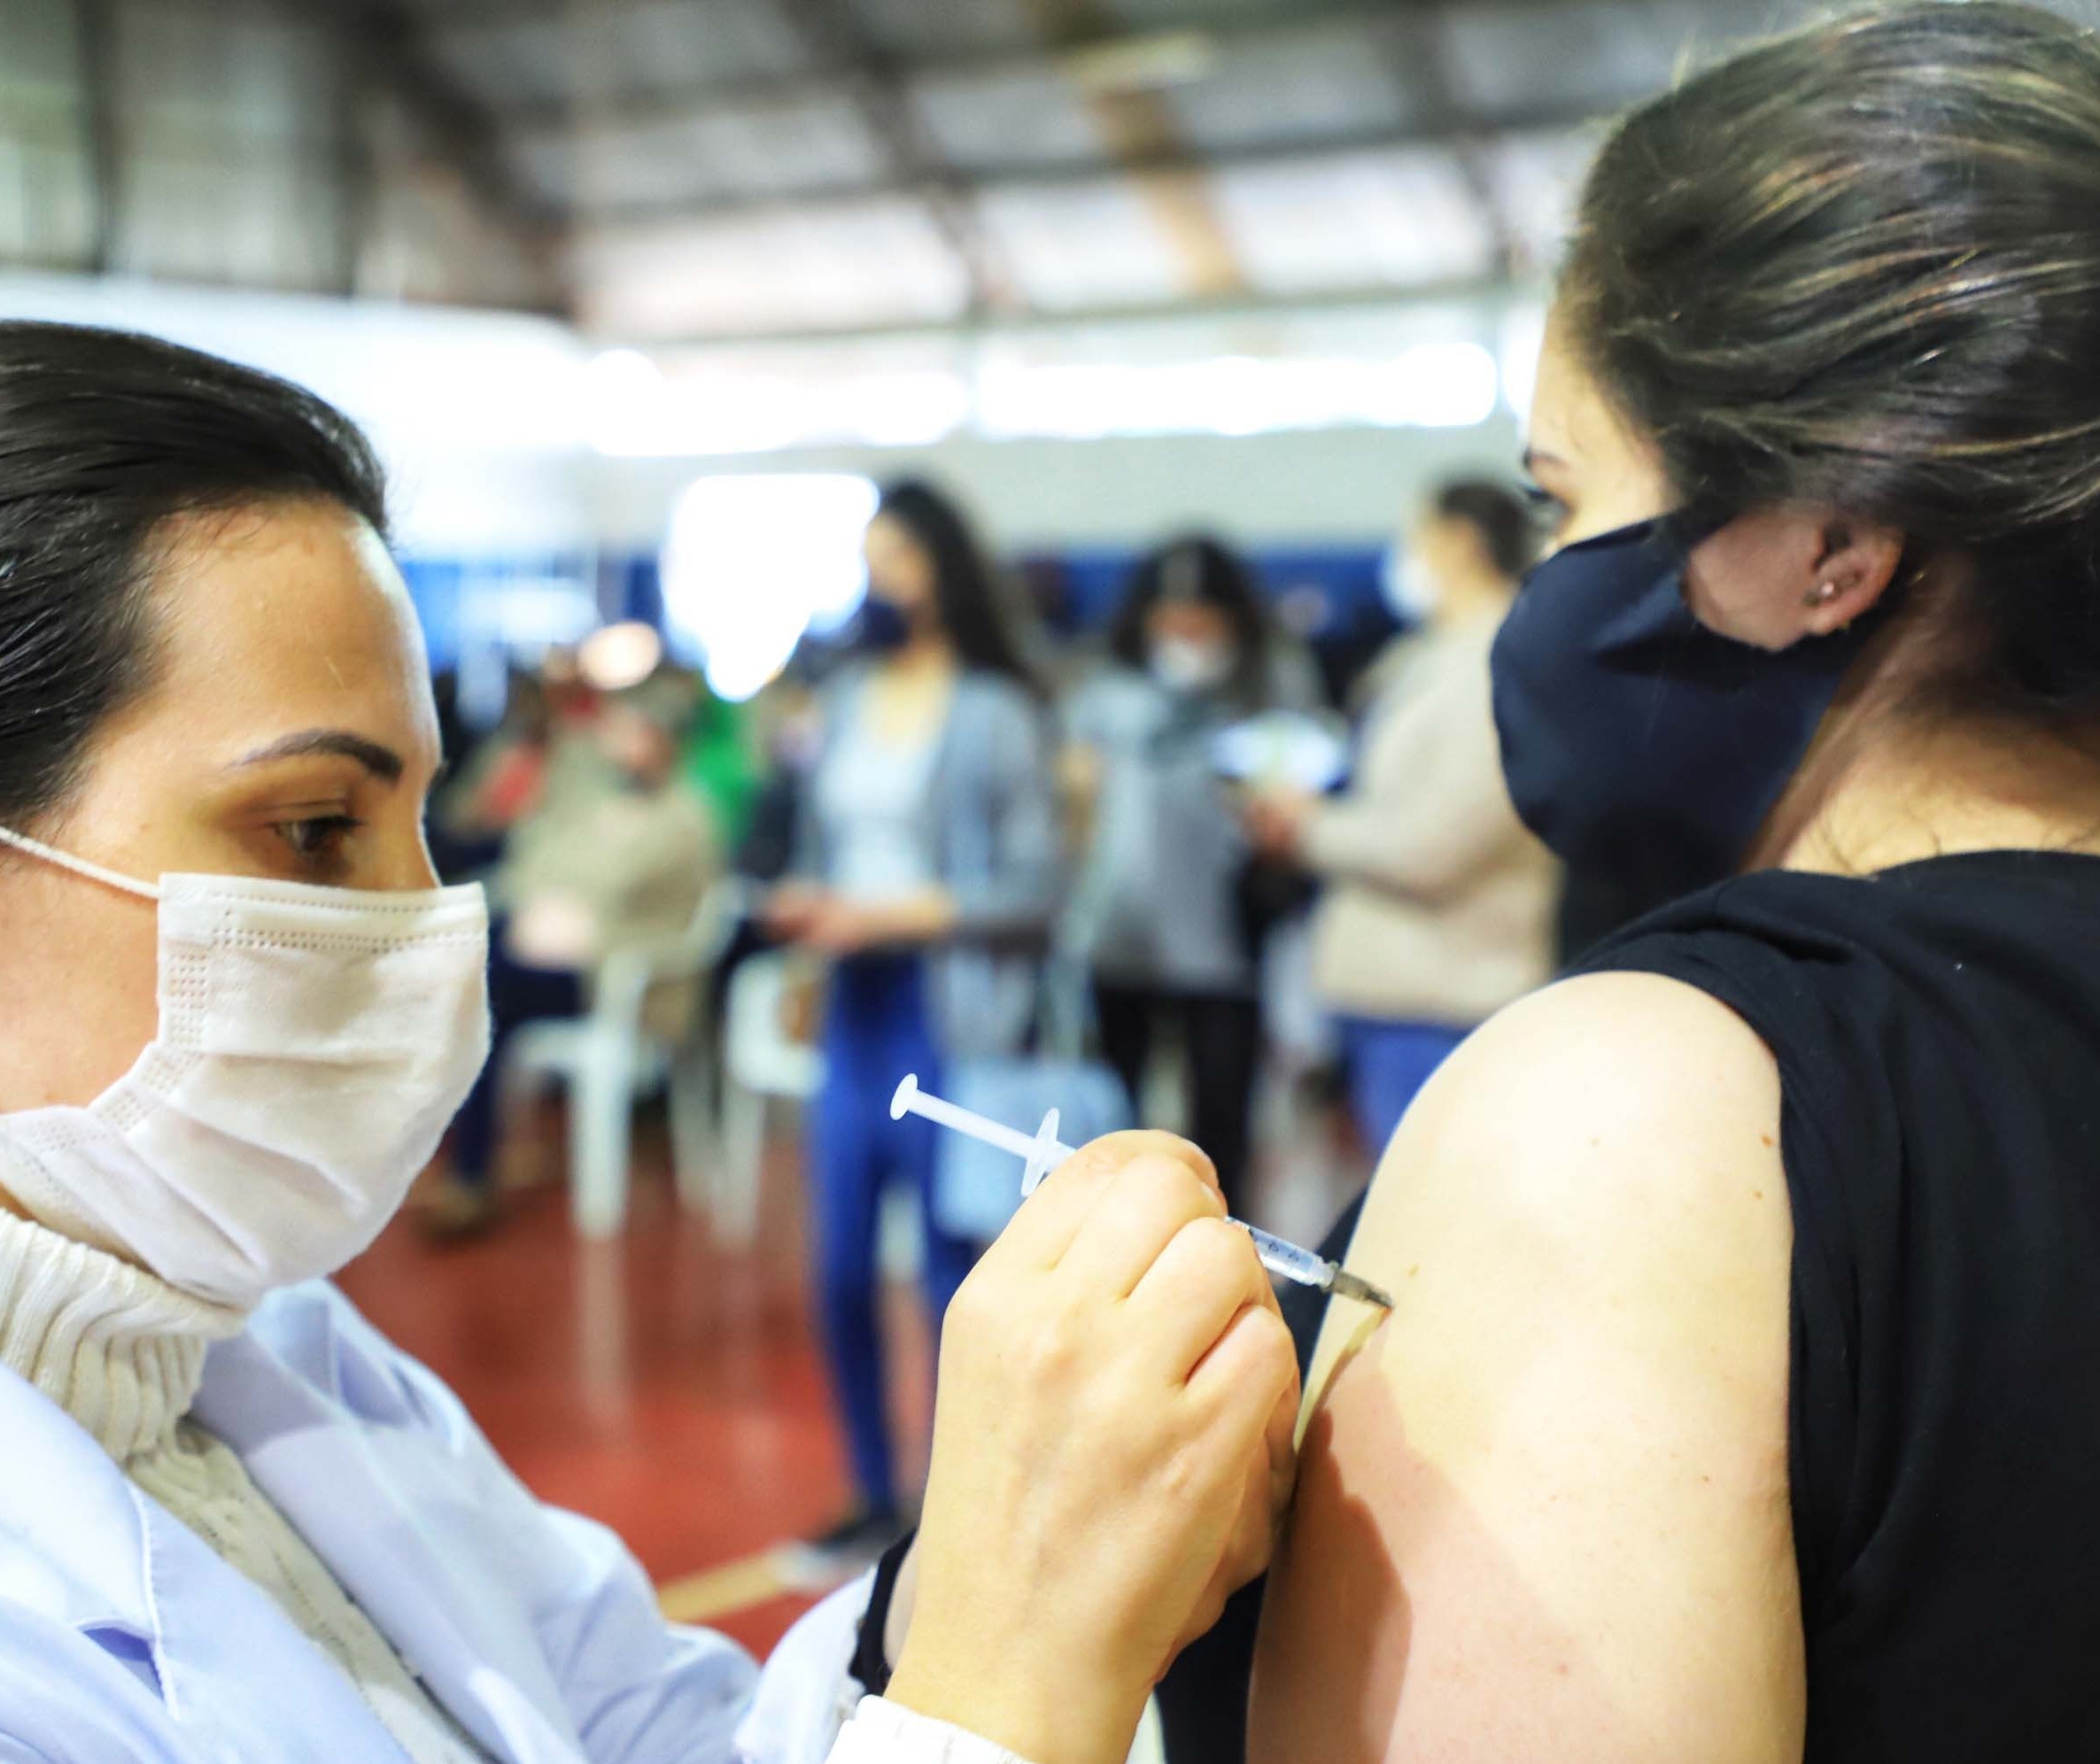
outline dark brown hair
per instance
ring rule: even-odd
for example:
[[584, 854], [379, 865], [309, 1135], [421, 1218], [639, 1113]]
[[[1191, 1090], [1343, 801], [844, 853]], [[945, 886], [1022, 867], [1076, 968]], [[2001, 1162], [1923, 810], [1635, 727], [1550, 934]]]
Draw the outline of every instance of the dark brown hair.
[[1540, 540], [1539, 525], [1532, 508], [1516, 488], [1495, 479], [1467, 478], [1449, 481], [1438, 486], [1429, 501], [1434, 515], [1469, 525], [1477, 535], [1484, 555], [1502, 576], [1513, 583], [1523, 575], [1536, 559]]
[[961, 508], [951, 497], [924, 480], [904, 479], [889, 483], [881, 491], [876, 515], [903, 526], [933, 564], [934, 604], [943, 631], [963, 665], [1004, 675], [1034, 690], [1036, 686], [1012, 627], [997, 580]]
[[1235, 648], [1234, 667], [1224, 688], [1228, 695], [1251, 708], [1259, 706], [1270, 688], [1276, 630], [1270, 608], [1250, 563], [1220, 539], [1201, 532], [1184, 535], [1143, 556], [1127, 580], [1107, 637], [1110, 654], [1130, 667], [1141, 669], [1147, 664], [1149, 615], [1173, 591], [1217, 610], [1231, 629]]
[[384, 476], [371, 450], [352, 422], [309, 392], [269, 375], [150, 337], [100, 329], [24, 321], [0, 321], [0, 824], [20, 829], [60, 804], [77, 780], [89, 739], [151, 683], [156, 651], [150, 613], [157, 538], [167, 522], [186, 514], [236, 509], [281, 499], [324, 498], [385, 530]]
[[1752, 46], [1631, 113], [1616, 128], [1590, 173], [1561, 292], [1571, 336], [1626, 417], [1657, 445], [1693, 531], [1761, 505], [1826, 504], [1906, 535], [1906, 575], [1941, 627], [1934, 700], [1945, 708], [2100, 724], [2100, 35], [2034, 6], [1926, 3], [1848, 18]]

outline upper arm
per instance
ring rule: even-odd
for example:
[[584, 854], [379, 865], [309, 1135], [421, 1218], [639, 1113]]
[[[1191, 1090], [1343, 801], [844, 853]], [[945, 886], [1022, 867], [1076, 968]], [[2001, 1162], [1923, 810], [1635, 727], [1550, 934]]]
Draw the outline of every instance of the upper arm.
[[1272, 1578], [1255, 1684], [1254, 1757], [1600, 1760], [1799, 1759], [1804, 1712], [1802, 1640], [1786, 1476], [1791, 1220], [1778, 1149], [1779, 1087], [1771, 1056], [1738, 1017], [1695, 990], [1656, 977], [1605, 974], [1564, 984], [1511, 1009], [1473, 1039], [1422, 1096], [1389, 1149], [1348, 1260], [1397, 1299], [1383, 1324], [1347, 1303], [1333, 1304], [1313, 1366], [1293, 1530]]

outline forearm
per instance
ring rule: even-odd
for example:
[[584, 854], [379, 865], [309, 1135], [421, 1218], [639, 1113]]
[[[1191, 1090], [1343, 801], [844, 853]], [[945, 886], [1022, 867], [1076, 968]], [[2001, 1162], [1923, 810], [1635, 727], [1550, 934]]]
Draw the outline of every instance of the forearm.
[[988, 944], [1026, 944], [1042, 940], [1047, 934], [1055, 913], [1057, 888], [1054, 871], [1042, 875], [1019, 875], [997, 878], [980, 884], [958, 886], [948, 892], [953, 915], [946, 933], [957, 940]]
[[[973, 1635], [965, 1647], [949, 1646], [940, 1633], [924, 1635], [907, 1662], [920, 1575], [916, 1536], [884, 1559], [875, 1575], [853, 1669], [860, 1682], [882, 1694], [892, 1709], [994, 1738], [972, 1741], [981, 1752], [954, 1746], [945, 1757], [953, 1764], [1045, 1764], [1065, 1760], [1123, 1760], [1147, 1694], [1135, 1685], [1098, 1697], [1099, 1685], [1079, 1687], [1069, 1682], [1076, 1675], [1055, 1661], [1031, 1667], [1024, 1646], [997, 1651], [988, 1660], [982, 1635]], [[915, 1764], [921, 1752], [896, 1749], [865, 1752], [865, 1763]], [[895, 1713], [882, 1713], [869, 1726], [888, 1741], [900, 1727]], [[864, 1753], [844, 1752], [833, 1764], [850, 1764]]]
[[1432, 901], [1451, 893], [1478, 870], [1502, 832], [1475, 803], [1415, 800], [1402, 802], [1352, 796], [1321, 801], [1307, 817], [1300, 850], [1306, 869], [1325, 879], [1356, 883], [1412, 898]]
[[1030, 1658], [1018, 1637], [1010, 1647], [973, 1634], [942, 1641], [931, 1637], [908, 1652], [885, 1701], [970, 1735], [985, 1747], [983, 1753], [957, 1752], [956, 1764], [1125, 1764], [1143, 1714], [1150, 1687], [1141, 1683], [1113, 1683], [1055, 1661]]

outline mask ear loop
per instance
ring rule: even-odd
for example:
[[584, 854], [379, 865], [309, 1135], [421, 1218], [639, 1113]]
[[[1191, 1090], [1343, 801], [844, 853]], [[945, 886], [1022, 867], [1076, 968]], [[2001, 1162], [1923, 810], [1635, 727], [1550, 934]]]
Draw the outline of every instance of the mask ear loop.
[[157, 902], [163, 897], [159, 886], [143, 882], [1, 826], [0, 842], [88, 878], [140, 898]]

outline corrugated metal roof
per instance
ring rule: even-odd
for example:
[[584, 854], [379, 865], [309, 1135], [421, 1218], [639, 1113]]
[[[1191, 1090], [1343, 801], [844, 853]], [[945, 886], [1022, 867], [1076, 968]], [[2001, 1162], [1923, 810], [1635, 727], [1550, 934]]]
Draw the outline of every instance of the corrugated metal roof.
[[1400, 289], [1486, 275], [1493, 267], [1496, 231], [1447, 153], [1397, 150], [1236, 169], [1217, 176], [1216, 199], [1252, 284], [1261, 291], [1298, 295], [1389, 285]]
[[911, 81], [911, 98], [939, 151], [951, 163], [994, 170], [1042, 161], [1098, 162], [1105, 157], [1106, 144], [1081, 91], [1051, 68], [1030, 66], [980, 74], [936, 74]]
[[[461, 190], [531, 258], [556, 264], [570, 305], [611, 335], [640, 342], [1152, 307], [1163, 313], [1250, 302], [1317, 305], [1523, 273], [1552, 262], [1589, 145], [1577, 125], [1667, 83], [1684, 52], [1802, 12], [1806, 0], [395, 0], [406, 27], [361, 46], [355, 80], [393, 89], [414, 151], [449, 160]], [[121, 184], [184, 213], [218, 178], [221, 244], [180, 247], [183, 273], [238, 278], [308, 251], [316, 229], [355, 223], [341, 127], [349, 104], [340, 13], [235, 0], [114, 0], [121, 133], [154, 164]], [[0, 8], [0, 249], [67, 262], [96, 228], [89, 136], [71, 28], [44, 28], [61, 7]], [[157, 217], [138, 223], [173, 251]]]
[[1002, 255], [1012, 267], [1030, 304], [1048, 311], [1064, 312], [1096, 306], [1171, 301], [1184, 291], [1178, 261], [1142, 190], [1125, 179], [1104, 179], [1066, 189], [988, 190], [980, 202], [986, 228]]
[[609, 333], [643, 337], [685, 337], [949, 321], [963, 314], [968, 301], [967, 277], [931, 220], [918, 205], [901, 199], [886, 199], [809, 211], [787, 210], [680, 225], [585, 235], [576, 243], [585, 321]]
[[1306, 29], [1302, 36], [1220, 46], [1205, 77], [1171, 88], [1167, 98], [1187, 139], [1199, 150], [1251, 146], [1276, 140], [1302, 141], [1323, 132], [1359, 133], [1375, 128], [1399, 130], [1421, 120], [1421, 106], [1411, 99], [1396, 74], [1393, 47], [1384, 31], [1348, 23]]

